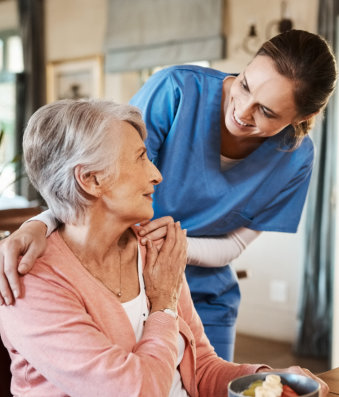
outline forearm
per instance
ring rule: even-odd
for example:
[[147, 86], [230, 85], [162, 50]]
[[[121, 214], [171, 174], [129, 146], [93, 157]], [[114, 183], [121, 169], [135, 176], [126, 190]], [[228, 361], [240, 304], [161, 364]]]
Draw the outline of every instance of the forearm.
[[48, 237], [58, 226], [58, 222], [50, 210], [47, 210], [27, 220], [25, 223], [33, 221], [39, 221], [45, 224], [47, 228], [46, 233], [46, 237]]
[[46, 236], [50, 235], [53, 230], [57, 227], [57, 222], [52, 215], [50, 211], [46, 211], [32, 218], [25, 222], [3, 242], [0, 248], [0, 275], [0, 305], [4, 302], [8, 305], [12, 304], [16, 298], [20, 297], [22, 293], [21, 285], [18, 274], [24, 275], [31, 270], [37, 258], [44, 253], [46, 246]]
[[253, 240], [259, 236], [261, 232], [242, 227], [235, 231], [223, 236], [217, 237], [188, 237], [188, 264], [203, 267], [221, 267], [226, 265], [239, 256]]

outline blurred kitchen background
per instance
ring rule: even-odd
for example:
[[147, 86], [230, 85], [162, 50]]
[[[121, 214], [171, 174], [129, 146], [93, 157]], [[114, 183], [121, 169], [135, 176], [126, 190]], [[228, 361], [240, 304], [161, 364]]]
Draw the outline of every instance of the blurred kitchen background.
[[[0, 126], [3, 133], [0, 149], [0, 229], [15, 230], [21, 221], [41, 209], [41, 202], [23, 176], [20, 161], [20, 145], [23, 126], [34, 110], [46, 102], [66, 97], [92, 96], [112, 99], [118, 102], [127, 102], [153, 72], [169, 64], [196, 63], [229, 72], [240, 72], [249, 61], [262, 42], [281, 31], [292, 27], [321, 33], [336, 47], [338, 0], [77, 0], [0, 0]], [[335, 95], [323, 119], [319, 121], [313, 133], [318, 158], [306, 208], [297, 234], [265, 233], [246, 250], [234, 264], [237, 270], [247, 272], [246, 277], [240, 279], [242, 298], [237, 329], [238, 333], [235, 360], [244, 361], [267, 362], [277, 368], [299, 363], [318, 373], [339, 366], [339, 298], [337, 293], [339, 282], [339, 257], [336, 251], [336, 225], [339, 221], [336, 209], [338, 199], [336, 191], [338, 163], [336, 157], [338, 150], [336, 112], [337, 100]]]

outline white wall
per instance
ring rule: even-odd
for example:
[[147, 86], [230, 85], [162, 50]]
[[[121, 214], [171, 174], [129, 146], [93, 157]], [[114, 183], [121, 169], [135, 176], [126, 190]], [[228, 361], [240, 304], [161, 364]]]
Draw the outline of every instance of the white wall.
[[69, 59], [85, 56], [89, 56], [101, 54], [103, 50], [103, 45], [106, 23], [106, 0], [45, 0], [45, 6], [46, 28], [46, 55], [47, 61], [51, 61]]
[[[333, 276], [333, 308], [332, 331], [332, 345], [331, 364], [331, 368], [339, 367], [339, 292], [338, 288], [339, 284], [339, 233], [336, 231], [335, 242], [335, 264]], [[337, 159], [337, 170], [336, 193], [336, 225], [339, 225], [339, 196], [338, 192], [339, 180], [339, 162]], [[338, 92], [336, 95], [336, 108], [338, 112], [339, 107], [339, 103]], [[339, 139], [337, 139], [337, 153], [339, 153]], [[337, 53], [339, 49], [339, 44], [337, 44]], [[339, 125], [336, 125], [337, 130]]]
[[297, 314], [301, 289], [302, 275], [302, 262], [303, 228], [300, 224], [298, 234], [264, 233], [255, 241], [246, 250], [234, 263], [236, 269], [245, 269], [249, 271], [249, 278], [240, 280], [240, 286], [242, 298], [237, 326], [237, 330], [242, 333], [284, 341], [294, 341], [296, 335], [297, 319]]
[[[243, 49], [243, 41], [249, 30], [249, 26], [254, 22], [257, 27], [257, 33], [262, 42], [277, 33], [276, 24], [270, 28], [271, 24], [279, 20], [281, 16], [281, 0], [226, 0], [225, 17], [225, 32], [227, 36], [227, 59], [212, 64], [217, 68], [228, 72], [232, 71], [236, 72], [242, 69], [248, 63], [251, 58]], [[316, 27], [317, 11], [318, 0], [288, 0], [285, 17], [293, 19], [294, 24], [294, 28], [315, 31]]]
[[0, 29], [3, 30], [16, 28], [18, 24], [18, 18], [17, 14], [16, 1], [14, 0], [6, 0], [8, 1], [1, 2], [0, 5]]
[[[338, 289], [339, 283], [339, 233], [336, 233], [336, 237], [335, 264], [333, 279], [333, 290], [334, 294], [333, 299], [333, 311], [332, 334], [332, 347], [331, 364], [331, 368], [339, 367], [339, 293]], [[339, 225], [339, 196], [337, 193], [336, 201], [337, 199], [336, 206], [337, 210], [336, 217], [336, 225]], [[339, 169], [337, 172], [337, 186], [339, 186]], [[336, 152], [339, 153], [339, 144]]]

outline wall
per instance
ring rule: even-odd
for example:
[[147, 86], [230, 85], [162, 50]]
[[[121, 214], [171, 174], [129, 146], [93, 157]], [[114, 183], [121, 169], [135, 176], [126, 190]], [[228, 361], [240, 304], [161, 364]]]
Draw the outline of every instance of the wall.
[[[249, 62], [251, 58], [242, 48], [243, 40], [248, 33], [250, 25], [254, 23], [257, 27], [257, 33], [261, 42], [277, 33], [276, 25], [272, 26], [272, 22], [278, 21], [281, 16], [281, 0], [225, 0], [225, 31], [227, 38], [227, 59], [219, 62], [214, 62], [213, 66], [221, 70], [238, 72]], [[294, 28], [315, 31], [316, 27], [317, 9], [318, 0], [286, 0], [287, 7], [284, 17], [293, 19], [294, 24]]]
[[[106, 11], [107, 7], [106, 0], [46, 0], [46, 62], [70, 59], [101, 54], [103, 51], [104, 38], [106, 23]], [[124, 73], [109, 76], [105, 76], [104, 96], [109, 99], [126, 103], [137, 90], [140, 85], [140, 81], [138, 73]]]
[[[335, 242], [335, 265], [333, 273], [333, 306], [332, 335], [332, 347], [331, 364], [331, 368], [339, 367], [339, 291], [337, 286], [339, 286], [339, 233], [336, 231]], [[339, 196], [338, 192], [339, 180], [339, 165], [337, 161], [337, 176], [336, 187], [337, 185], [336, 194], [336, 225], [339, 225]], [[339, 109], [338, 92], [336, 95], [336, 108]], [[339, 139], [337, 139], [337, 153], [339, 153]], [[337, 54], [339, 50], [339, 43], [337, 43]], [[337, 20], [337, 27], [339, 24], [339, 20]]]
[[85, 56], [90, 56], [102, 53], [106, 22], [106, 0], [45, 0], [45, 6], [46, 28], [46, 55], [47, 61], [51, 61], [67, 59]]
[[[301, 284], [301, 274], [303, 233], [302, 224], [297, 235], [288, 235], [277, 233], [266, 233], [253, 243], [235, 263], [236, 268], [246, 268], [251, 272], [250, 277], [240, 281], [243, 298], [239, 315], [238, 330], [244, 333], [289, 341], [293, 341], [296, 331], [298, 302]], [[106, 21], [106, 0], [46, 0], [46, 51], [47, 61], [62, 60], [94, 55], [102, 53]], [[227, 36], [227, 59], [211, 63], [214, 68], [229, 72], [239, 72], [252, 58], [242, 49], [242, 43], [251, 23], [256, 22], [261, 41], [266, 39], [266, 31], [270, 22], [280, 18], [280, 0], [227, 0], [225, 10], [225, 32]], [[126, 103], [142, 83], [138, 73], [124, 73], [105, 76], [105, 97]], [[317, 0], [288, 0], [288, 17], [293, 18], [295, 28], [316, 31]], [[8, 1], [0, 4], [0, 28], [10, 20], [4, 11], [13, 6], [14, 1]]]
[[13, 0], [6, 0], [8, 1], [1, 2], [0, 5], [0, 29], [3, 30], [16, 28], [18, 23], [17, 13], [16, 2]]
[[[332, 335], [332, 349], [331, 364], [331, 368], [339, 367], [339, 307], [339, 293], [338, 288], [334, 288], [333, 307], [333, 312]], [[339, 236], [337, 232], [336, 241], [336, 253], [335, 251], [336, 265], [333, 277], [333, 282], [334, 286], [339, 286], [339, 271], [338, 267], [339, 249]], [[339, 211], [337, 211], [336, 218], [336, 224], [339, 225]], [[337, 195], [337, 208], [339, 208], [339, 198]], [[337, 187], [339, 182], [339, 172], [338, 176]], [[338, 154], [339, 152], [339, 146], [338, 148]]]

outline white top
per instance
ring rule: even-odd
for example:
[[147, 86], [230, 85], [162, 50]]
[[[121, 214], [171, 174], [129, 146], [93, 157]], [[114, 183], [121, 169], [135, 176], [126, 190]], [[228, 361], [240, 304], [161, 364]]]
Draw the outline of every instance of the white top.
[[129, 301], [122, 303], [122, 305], [130, 321], [134, 331], [136, 338], [137, 343], [141, 339], [143, 331], [144, 322], [148, 318], [149, 310], [147, 305], [147, 301], [144, 282], [142, 275], [142, 264], [140, 252], [138, 246], [138, 275], [139, 279], [140, 291], [139, 295], [135, 298]]
[[[138, 245], [138, 273], [140, 289], [140, 292], [138, 296], [130, 301], [122, 303], [122, 305], [131, 323], [136, 337], [137, 343], [141, 338], [143, 331], [144, 322], [147, 318], [149, 314], [149, 310], [147, 304], [147, 299], [145, 291], [145, 286], [142, 274], [142, 264], [140, 250]], [[188, 397], [187, 393], [182, 384], [181, 376], [178, 367], [183, 357], [185, 346], [185, 341], [179, 332], [178, 337], [178, 350], [177, 367], [175, 371], [172, 385], [170, 390], [169, 397]]]
[[221, 155], [220, 156], [220, 167], [222, 172], [223, 172], [233, 167], [237, 164], [243, 160], [241, 159], [232, 159], [228, 157]]

